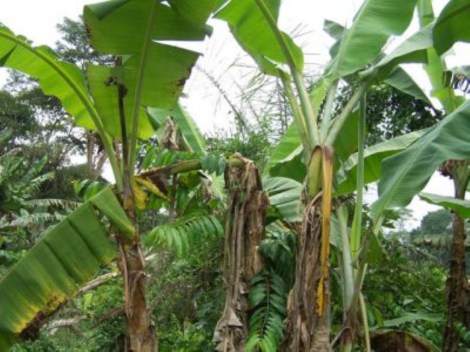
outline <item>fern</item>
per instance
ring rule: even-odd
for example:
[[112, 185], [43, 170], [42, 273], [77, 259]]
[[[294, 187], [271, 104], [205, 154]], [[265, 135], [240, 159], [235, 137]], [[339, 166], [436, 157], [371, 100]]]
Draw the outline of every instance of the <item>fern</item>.
[[222, 236], [223, 232], [223, 228], [219, 221], [215, 216], [206, 214], [192, 214], [191, 216], [181, 217], [174, 222], [160, 225], [155, 228], [145, 235], [145, 244], [148, 246], [158, 246], [165, 245], [174, 251], [180, 256], [185, 255], [192, 246], [208, 239]]
[[278, 350], [278, 346], [283, 336], [283, 322], [286, 316], [286, 308], [287, 293], [284, 281], [281, 277], [272, 270], [263, 270], [257, 274], [252, 278], [250, 286], [249, 301], [251, 308], [251, 313], [249, 319], [249, 331], [247, 341], [245, 347], [246, 352], [258, 351], [265, 352], [272, 352]]

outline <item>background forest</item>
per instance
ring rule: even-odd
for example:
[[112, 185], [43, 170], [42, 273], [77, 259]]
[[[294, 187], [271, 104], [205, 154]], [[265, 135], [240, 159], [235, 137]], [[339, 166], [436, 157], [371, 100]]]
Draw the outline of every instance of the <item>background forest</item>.
[[[80, 22], [66, 18], [57, 26], [62, 36], [53, 48], [35, 47], [0, 24], [0, 65], [10, 68], [8, 82], [0, 92], [0, 321], [0, 351], [326, 351], [331, 349], [345, 351], [464, 351], [470, 348], [469, 266], [466, 218], [470, 217], [470, 207], [465, 198], [470, 172], [468, 165], [469, 67], [447, 68], [442, 55], [457, 41], [470, 41], [470, 33], [463, 19], [470, 14], [470, 0], [450, 0], [442, 12], [434, 16], [431, 0], [413, 1], [390, 15], [392, 0], [366, 0], [349, 29], [327, 20], [324, 29], [334, 40], [330, 63], [316, 73], [304, 69], [302, 51], [291, 37], [277, 28], [279, 1], [227, 1], [203, 0], [198, 6], [188, 1], [125, 0], [87, 6]], [[250, 78], [238, 93], [228, 92], [213, 74], [196, 63], [198, 54], [157, 40], [201, 40], [210, 34], [205, 20], [213, 15], [229, 24], [231, 32], [254, 62], [246, 71]], [[230, 107], [236, 128], [203, 135], [178, 100], [192, 67]], [[436, 171], [454, 181], [456, 198], [420, 193], [422, 199], [443, 208], [427, 214], [416, 229], [406, 225], [410, 215], [404, 208]], [[433, 85], [432, 102], [399, 64], [423, 63]], [[415, 12], [421, 28], [390, 53], [381, 50], [389, 38], [405, 32]], [[364, 190], [377, 181], [379, 197], [372, 205], [364, 201]], [[142, 17], [149, 26], [141, 30]], [[137, 27], [132, 38], [125, 34]]]

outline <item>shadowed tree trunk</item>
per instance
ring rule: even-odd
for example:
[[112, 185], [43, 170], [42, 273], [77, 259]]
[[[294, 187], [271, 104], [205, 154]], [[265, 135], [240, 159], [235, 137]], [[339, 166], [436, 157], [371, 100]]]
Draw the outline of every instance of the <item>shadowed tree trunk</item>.
[[[443, 351], [448, 352], [453, 352], [458, 350], [459, 346], [460, 337], [456, 328], [456, 323], [460, 323], [470, 330], [470, 302], [469, 287], [466, 275], [465, 242], [466, 237], [464, 220], [456, 213], [454, 213], [452, 226], [453, 230], [450, 259], [450, 270], [446, 285], [447, 315], [443, 335]], [[468, 162], [454, 161], [452, 160], [445, 163], [441, 170], [443, 174], [452, 178], [454, 182], [455, 194], [455, 198], [464, 200], [469, 178], [468, 166]]]
[[[328, 308], [324, 312], [320, 312], [320, 308], [317, 304], [320, 282], [322, 276], [321, 253], [322, 228], [321, 205], [321, 197], [315, 197], [306, 208], [301, 230], [298, 241], [298, 251], [296, 263], [296, 280], [288, 300], [288, 314], [284, 328], [285, 336], [281, 350], [287, 352], [320, 352], [329, 350], [329, 338], [330, 328]], [[325, 289], [324, 306], [329, 307], [329, 282], [328, 278], [323, 282]]]
[[443, 350], [447, 352], [457, 351], [460, 339], [455, 324], [459, 322], [463, 323], [468, 326], [469, 307], [468, 302], [468, 285], [465, 273], [465, 231], [463, 219], [458, 215], [454, 213], [453, 226], [453, 235], [451, 247], [450, 273], [446, 283], [446, 293], [448, 310], [444, 329]]
[[262, 267], [262, 260], [257, 248], [264, 235], [265, 220], [269, 201], [266, 193], [262, 191], [262, 186], [258, 171], [254, 163], [246, 159], [241, 158], [244, 163], [240, 166], [228, 166], [225, 175], [226, 186], [230, 196], [225, 225], [225, 268], [224, 279], [227, 286], [227, 293], [224, 311], [215, 329], [214, 338], [217, 351], [242, 352], [247, 338], [247, 330], [248, 292], [250, 280]]

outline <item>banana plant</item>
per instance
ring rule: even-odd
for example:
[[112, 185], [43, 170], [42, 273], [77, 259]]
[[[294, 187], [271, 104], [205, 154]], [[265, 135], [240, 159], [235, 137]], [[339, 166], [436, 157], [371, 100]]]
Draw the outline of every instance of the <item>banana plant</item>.
[[446, 78], [452, 70], [448, 70], [442, 55], [452, 47], [455, 42], [462, 41], [470, 42], [469, 30], [462, 19], [470, 13], [470, 1], [451, 0], [444, 8], [437, 18], [435, 18], [431, 0], [420, 0], [418, 9], [421, 28], [432, 27], [433, 47], [428, 49], [428, 63], [424, 66], [432, 85], [432, 94], [440, 103], [446, 115], [444, 119], [421, 137], [407, 149], [393, 157], [386, 159], [382, 166], [382, 173], [386, 176], [379, 183], [379, 198], [372, 208], [376, 221], [380, 221], [380, 213], [385, 209], [409, 204], [413, 196], [422, 190], [433, 173], [438, 169], [445, 175], [453, 179], [454, 185], [454, 201], [440, 199], [435, 196], [422, 196], [424, 200], [440, 204], [456, 211], [454, 215], [450, 270], [447, 288], [447, 300], [448, 310], [443, 337], [443, 351], [454, 351], [458, 349], [460, 339], [456, 326], [461, 323], [470, 328], [470, 317], [467, 312], [468, 286], [465, 274], [465, 243], [464, 214], [457, 210], [456, 204], [463, 204], [470, 176], [469, 166], [468, 139], [465, 133], [470, 127], [468, 120], [470, 113], [470, 102], [455, 94], [453, 84]]
[[[386, 55], [381, 51], [390, 36], [402, 34], [410, 23], [417, 1], [407, 1], [398, 6], [392, 1], [365, 1], [357, 14], [351, 27], [346, 29], [329, 21], [325, 29], [338, 40], [330, 52], [333, 57], [322, 75], [311, 88], [303, 80], [303, 54], [292, 38], [278, 28], [279, 1], [256, 0], [249, 1], [231, 0], [217, 12], [216, 17], [227, 22], [232, 33], [246, 52], [250, 54], [263, 72], [276, 77], [282, 82], [285, 95], [290, 104], [294, 121], [273, 152], [269, 167], [272, 176], [289, 177], [304, 183], [302, 225], [298, 235], [298, 247], [295, 282], [290, 296], [283, 341], [279, 349], [287, 351], [309, 350], [326, 351], [330, 349], [329, 292], [330, 223], [332, 216], [332, 201], [334, 196], [356, 190], [358, 199], [350, 233], [346, 227], [342, 250], [345, 257], [343, 295], [345, 319], [341, 337], [343, 350], [350, 351], [356, 330], [350, 321], [362, 301], [360, 293], [366, 267], [364, 257], [369, 239], [362, 227], [362, 190], [365, 183], [377, 180], [380, 173], [378, 166], [382, 159], [398, 152], [418, 138], [418, 134], [387, 142], [373, 150], [364, 151], [366, 118], [365, 113], [365, 94], [368, 88], [377, 82], [384, 82], [417, 98], [428, 100], [422, 91], [399, 65], [403, 63], [422, 63], [428, 60], [428, 49], [433, 46], [431, 26], [424, 28], [404, 42], [392, 52]], [[340, 84], [348, 84], [353, 74], [360, 78], [353, 95], [340, 111], [335, 110], [335, 99]], [[354, 150], [360, 150], [356, 156], [350, 156]], [[357, 137], [351, 134], [351, 130], [357, 130]]]
[[[168, 115], [175, 113], [181, 119], [189, 119], [178, 106], [177, 101], [199, 54], [170, 43], [185, 41], [202, 41], [210, 32], [205, 22], [218, 4], [218, 0], [203, 0], [196, 3], [190, 0], [125, 0], [104, 2], [85, 6], [84, 19], [91, 45], [100, 53], [112, 55], [115, 59], [115, 66], [88, 65], [85, 78], [78, 67], [64, 62], [50, 49], [44, 46], [34, 47], [22, 37], [16, 35], [4, 26], [0, 26], [0, 62], [2, 66], [21, 71], [35, 78], [46, 94], [56, 96], [78, 125], [98, 133], [108, 157], [116, 183], [112, 193], [110, 189], [78, 209], [45, 236], [0, 282], [2, 325], [0, 329], [0, 344], [4, 350], [36, 315], [72, 295], [79, 286], [96, 274], [100, 264], [106, 264], [116, 255], [124, 280], [125, 311], [130, 349], [134, 351], [154, 351], [156, 347], [155, 335], [146, 305], [144, 263], [136, 220], [136, 208], [141, 205], [144, 192], [153, 192], [163, 196], [152, 182], [136, 178], [137, 143], [139, 139], [149, 138], [154, 132], [155, 109], [166, 110]], [[106, 221], [96, 213], [95, 207], [100, 211], [113, 207], [113, 212], [105, 211]], [[114, 237], [116, 245], [111, 244]]]

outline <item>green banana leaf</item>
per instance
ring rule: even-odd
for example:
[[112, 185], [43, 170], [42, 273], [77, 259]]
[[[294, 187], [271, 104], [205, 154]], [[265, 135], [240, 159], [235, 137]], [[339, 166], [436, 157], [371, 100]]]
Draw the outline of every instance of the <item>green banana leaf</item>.
[[290, 222], [298, 222], [302, 221], [303, 207], [301, 200], [302, 184], [290, 178], [278, 177], [265, 177], [263, 180], [263, 185], [264, 189], [268, 194], [271, 206], [276, 208], [282, 216], [283, 220]]
[[434, 314], [419, 312], [415, 313], [411, 312], [405, 312], [402, 316], [394, 319], [388, 320], [383, 321], [382, 326], [385, 327], [395, 327], [407, 323], [421, 320], [433, 322], [437, 322], [442, 321], [442, 316], [439, 314]]
[[271, 154], [267, 167], [271, 176], [288, 177], [297, 181], [302, 182], [306, 176], [305, 165], [303, 164], [302, 157], [303, 150], [300, 139], [296, 123], [294, 120], [281, 138]]
[[[433, 45], [433, 47], [427, 49], [427, 54], [428, 62], [424, 67], [431, 82], [432, 88], [431, 95], [439, 100], [447, 114], [453, 112], [462, 102], [462, 98], [456, 96], [451, 86], [445, 82], [443, 78], [447, 69], [444, 61], [437, 53]], [[423, 28], [431, 24], [435, 20], [431, 0], [420, 0], [420, 5], [418, 9], [420, 25]]]
[[[0, 281], [0, 350], [7, 351], [17, 336], [35, 317], [38, 313], [52, 311], [60, 304], [75, 294], [82, 285], [94, 277], [102, 266], [111, 262], [116, 254], [115, 249], [108, 237], [108, 232], [95, 208], [95, 204], [106, 204], [106, 208], [99, 206], [97, 210], [104, 210], [109, 214], [108, 210], [122, 209], [117, 199], [108, 187], [73, 212], [57, 225], [43, 235], [36, 245], [14, 266], [7, 273]], [[108, 219], [117, 227], [131, 228], [132, 226], [127, 217], [121, 218], [117, 224], [115, 217]]]
[[[275, 177], [286, 177], [302, 183], [306, 176], [305, 165], [303, 161], [303, 149], [300, 140], [297, 127], [294, 120], [291, 124], [278, 143], [271, 154], [268, 164], [269, 175]], [[357, 149], [357, 133], [351, 135], [351, 131], [357, 131], [358, 117], [358, 112], [356, 109], [347, 120], [339, 133], [339, 135], [334, 144], [335, 155], [337, 159], [336, 165], [340, 165], [345, 160]]]
[[[120, 114], [118, 102], [118, 87], [112, 83], [108, 83], [113, 75], [113, 68], [104, 66], [89, 65], [87, 68], [87, 75], [90, 91], [104, 128], [109, 135], [119, 139], [122, 137], [122, 131], [120, 119]], [[153, 128], [146, 116], [144, 108], [140, 106], [139, 110], [138, 131], [139, 138], [146, 139], [150, 137], [153, 133]], [[132, 107], [129, 103], [129, 99], [124, 99], [124, 108], [127, 126], [131, 126]], [[128, 137], [131, 132], [129, 127], [127, 127]]]
[[347, 28], [336, 22], [329, 20], [325, 20], [324, 22], [323, 29], [331, 38], [335, 40], [335, 42], [330, 48], [329, 53], [331, 57], [331, 58], [335, 58], [337, 56], [343, 35], [347, 32]]
[[60, 61], [57, 55], [49, 48], [45, 46], [35, 47], [31, 46], [24, 37], [17, 36], [6, 27], [0, 24], [0, 66], [9, 68], [23, 72], [38, 80], [38, 82], [45, 94], [55, 96], [61, 101], [62, 105], [67, 112], [75, 118], [75, 122], [79, 125], [86, 128], [93, 129], [98, 118], [97, 112], [94, 108], [87, 91], [85, 80], [79, 68], [74, 65]]
[[438, 205], [444, 207], [457, 213], [463, 218], [470, 218], [470, 201], [432, 194], [426, 193], [420, 193], [419, 195], [420, 199], [427, 202], [431, 204]]
[[384, 56], [380, 61], [365, 72], [363, 73], [367, 76], [367, 72], [377, 72], [377, 79], [383, 79], [387, 77], [394, 68], [403, 63], [427, 63], [427, 50], [433, 46], [432, 37], [432, 25], [429, 24], [403, 42], [390, 53]]
[[251, 1], [241, 0], [231, 0], [217, 12], [216, 18], [226, 21], [229, 25], [231, 31], [242, 48], [253, 57], [263, 72], [268, 74], [277, 76], [282, 64], [292, 64], [299, 72], [303, 72], [303, 55], [302, 51], [286, 33], [280, 31], [279, 35], [282, 36], [292, 61], [291, 63], [276, 38], [276, 34], [265, 16], [260, 9], [259, 5], [264, 7], [268, 12], [273, 22], [277, 23], [279, 12], [280, 0], [255, 0]]
[[405, 1], [398, 6], [395, 0], [366, 0], [357, 14], [351, 27], [342, 37], [337, 53], [328, 71], [335, 78], [343, 77], [359, 70], [365, 67], [369, 64], [380, 54], [381, 50], [391, 35], [397, 35], [403, 33], [406, 29], [411, 21], [416, 2], [415, 0]]
[[438, 54], [441, 55], [451, 48], [455, 42], [461, 41], [470, 42], [470, 29], [469, 25], [470, 11], [470, 2], [467, 0], [451, 0], [444, 8], [438, 17], [434, 26], [433, 31], [434, 46]]
[[408, 205], [413, 196], [423, 189], [429, 179], [442, 162], [451, 159], [461, 160], [469, 158], [470, 141], [468, 137], [470, 133], [470, 101], [467, 101], [412, 144], [405, 150], [383, 161], [381, 171], [381, 179], [378, 186], [379, 194], [379, 199], [373, 204], [371, 209], [373, 218], [376, 220], [380, 217], [384, 210]]
[[407, 72], [400, 67], [396, 67], [389, 75], [384, 81], [386, 83], [396, 89], [415, 98], [423, 101], [432, 106], [432, 102], [430, 101], [428, 97], [417, 83], [413, 79]]
[[[426, 130], [422, 130], [409, 133], [372, 146], [366, 149], [364, 155], [364, 168], [365, 173], [364, 178], [364, 183], [367, 184], [377, 181], [381, 175], [381, 163], [384, 159], [402, 151], [424, 134]], [[357, 180], [357, 152], [356, 154], [351, 155], [338, 171], [335, 182], [336, 185], [335, 194], [340, 195], [354, 192], [356, 190]]]
[[[406, 73], [403, 69], [397, 66], [402, 63], [419, 62], [427, 62], [427, 53], [424, 49], [432, 46], [431, 32], [430, 27], [426, 32], [414, 35], [398, 47], [391, 53], [387, 55], [383, 52], [378, 55], [384, 57], [380, 62], [383, 64], [387, 64], [385, 69], [382, 72], [382, 76], [387, 76], [383, 81], [389, 85], [407, 94], [424, 101], [430, 105], [432, 105], [429, 99], [412, 77]], [[330, 49], [330, 55], [334, 58], [337, 54], [345, 28], [336, 22], [326, 20], [324, 24], [324, 31], [328, 33], [336, 42]]]
[[330, 20], [325, 20], [324, 22], [323, 29], [328, 35], [337, 41], [341, 40], [342, 37], [346, 29], [345, 27], [338, 23]]
[[[207, 0], [197, 1], [197, 7], [193, 0], [175, 0], [164, 3], [152, 0], [112, 1], [85, 6], [84, 18], [92, 45], [98, 52], [123, 56], [122, 64], [116, 68], [92, 67], [88, 70], [93, 97], [105, 123], [105, 127], [112, 136], [121, 137], [119, 116], [116, 105], [118, 85], [124, 86], [125, 92], [123, 100], [128, 133], [132, 133], [131, 126], [138, 122], [138, 135], [142, 138], [149, 137], [154, 131], [145, 111], [145, 107], [173, 108], [200, 53], [163, 43], [167, 41], [202, 41], [208, 33], [206, 21], [217, 4], [217, 0]], [[190, 15], [184, 11], [192, 11]]]
[[358, 129], [360, 114], [360, 110], [355, 108], [350, 114], [341, 129], [334, 143], [333, 148], [335, 152], [335, 168], [340, 167], [350, 156], [352, 154], [357, 151], [358, 147]]

